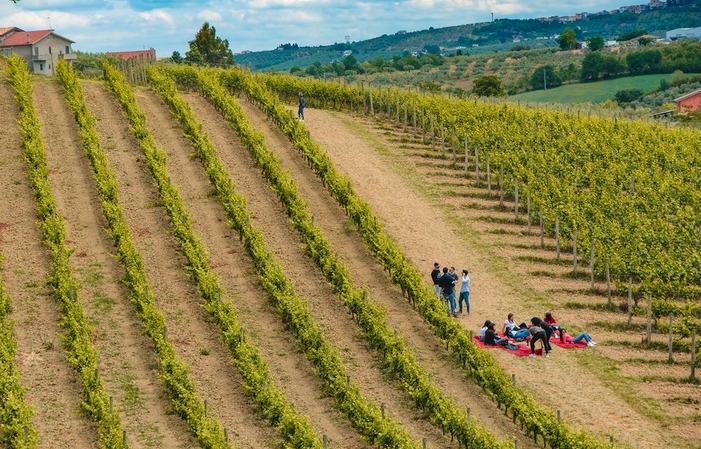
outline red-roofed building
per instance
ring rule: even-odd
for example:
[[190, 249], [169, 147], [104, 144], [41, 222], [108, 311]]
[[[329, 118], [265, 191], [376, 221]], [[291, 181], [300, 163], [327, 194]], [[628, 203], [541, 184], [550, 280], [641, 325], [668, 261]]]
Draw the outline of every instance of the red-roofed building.
[[13, 32], [20, 31], [24, 31], [16, 27], [0, 27], [0, 40], [6, 35], [7, 35]]
[[680, 112], [693, 112], [697, 110], [701, 105], [701, 89], [698, 89], [687, 94], [674, 99], [673, 101], [677, 104], [677, 110]]
[[151, 48], [148, 50], [128, 51], [114, 52], [107, 52], [106, 56], [125, 60], [136, 59], [140, 61], [155, 62], [156, 60], [156, 54], [155, 49]]
[[74, 60], [77, 56], [71, 51], [71, 46], [74, 42], [59, 35], [50, 30], [24, 31], [18, 28], [11, 28], [3, 34], [0, 34], [0, 52], [7, 56], [13, 53], [20, 55], [27, 61], [29, 69], [32, 73], [53, 76], [55, 72], [55, 65], [59, 59]]

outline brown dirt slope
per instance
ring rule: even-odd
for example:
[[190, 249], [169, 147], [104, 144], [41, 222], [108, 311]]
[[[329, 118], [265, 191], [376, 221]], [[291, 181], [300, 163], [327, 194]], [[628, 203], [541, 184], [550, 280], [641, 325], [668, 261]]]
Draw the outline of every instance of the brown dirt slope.
[[[561, 252], [557, 254], [555, 240], [545, 235], [542, 246], [536, 210], [530, 228], [525, 214], [528, 203], [522, 192], [517, 217], [514, 197], [510, 194], [501, 195], [493, 177], [491, 193], [483, 171], [480, 184], [475, 183], [474, 156], [470, 154], [467, 177], [465, 176], [464, 155], [458, 153], [454, 166], [450, 148], [433, 150], [394, 127], [379, 123], [369, 124], [382, 138], [387, 154], [397, 162], [406, 178], [420, 187], [422, 193], [433, 199], [454, 223], [467, 223], [470, 227], [460, 226], [463, 231], [475, 231], [480, 238], [476, 242], [482, 247], [487, 247], [497, 261], [509, 267], [507, 282], [519, 281], [516, 287], [527, 301], [526, 319], [538, 304], [541, 311], [550, 309], [573, 335], [585, 329], [600, 343], [595, 351], [577, 351], [577, 360], [582, 367], [595, 374], [610, 390], [628, 403], [628, 407], [656, 422], [662, 437], [670, 445], [677, 447], [698, 447], [701, 430], [699, 423], [701, 386], [686, 381], [690, 372], [688, 351], [674, 350], [674, 363], [667, 363], [667, 334], [653, 327], [652, 339], [658, 345], [648, 349], [640, 341], [645, 328], [644, 310], [628, 327], [625, 313], [618, 311], [602, 311], [600, 307], [608, 302], [605, 279], [600, 272], [590, 283], [589, 254], [578, 253], [577, 276], [573, 276], [574, 255], [570, 244], [561, 242]], [[614, 290], [613, 305], [625, 304], [627, 295], [617, 296]], [[598, 308], [590, 310], [567, 306], [573, 302]], [[648, 435], [640, 441], [655, 441]], [[521, 313], [520, 305], [515, 305], [514, 311]]]
[[[153, 93], [139, 92], [137, 97], [150, 122], [161, 124], [151, 129], [158, 144], [168, 152], [170, 173], [191, 212], [196, 232], [210, 250], [210, 264], [220, 277], [231, 296], [249, 338], [258, 346], [268, 362], [272, 376], [279, 388], [283, 389], [299, 413], [308, 416], [320, 435], [325, 434], [333, 441], [348, 447], [364, 447], [365, 443], [333, 407], [333, 403], [324, 396], [322, 387], [313, 370], [296, 345], [294, 335], [285, 329], [279, 317], [265, 299], [266, 294], [260, 287], [252, 264], [239, 240], [227, 226], [226, 216], [216, 197], [210, 195], [212, 189], [200, 163], [189, 156], [193, 149], [183, 136], [181, 128], [171, 116], [167, 106]], [[248, 200], [256, 225], [264, 227], [268, 223], [283, 226], [277, 233], [284, 236], [284, 220], [271, 209], [271, 202], [265, 200], [269, 194], [251, 161], [239, 160], [230, 169], [240, 190], [254, 191]], [[226, 127], [219, 127], [216, 120], [206, 119], [206, 127], [215, 131], [212, 139], [222, 143], [227, 153], [245, 154], [235, 138], [226, 133]]]
[[337, 253], [348, 267], [357, 286], [364, 286], [372, 298], [385, 309], [390, 326], [402, 336], [419, 363], [428, 371], [444, 393], [462, 408], [470, 408], [471, 414], [483, 425], [502, 438], [518, 436], [520, 447], [527, 447], [532, 443], [507, 419], [494, 406], [474, 383], [463, 381], [464, 374], [446, 358], [440, 341], [433, 335], [403, 298], [400, 289], [392, 285], [362, 241], [337, 203], [328, 195], [318, 179], [312, 175], [308, 167], [284, 135], [275, 128], [257, 108], [245, 102], [240, 102], [253, 126], [265, 134], [268, 147], [282, 160], [285, 169], [289, 170], [297, 182], [300, 194], [305, 200], [318, 225]]
[[[482, 233], [475, 231], [467, 220], [459, 220], [446, 213], [440, 196], [427, 197], [419, 180], [412, 178], [413, 169], [402, 156], [398, 156], [389, 149], [392, 144], [385, 137], [385, 132], [363, 122], [344, 115], [310, 109], [307, 123], [313, 136], [328, 152], [341, 171], [352, 179], [360, 195], [370, 202], [387, 229], [418, 267], [426, 267], [427, 278], [433, 261], [470, 269], [473, 286], [471, 300], [474, 308], [472, 316], [461, 319], [466, 327], [476, 330], [485, 319], [499, 322], [512, 310], [522, 319], [535, 315], [541, 315], [550, 301], [522, 287], [526, 278], [516, 273], [494, 248], [482, 240]], [[507, 372], [515, 374], [518, 382], [555, 410], [561, 410], [562, 416], [572, 423], [646, 447], [659, 447], [666, 438], [662, 431], [641, 433], [640, 429], [656, 428], [654, 422], [629, 406], [623, 398], [612, 394], [604, 381], [584, 367], [588, 352], [556, 350], [551, 360], [515, 358], [501, 351], [495, 351], [494, 355]], [[581, 395], [584, 387], [587, 395]]]
[[[14, 335], [18, 343], [17, 362], [22, 372], [22, 383], [28, 389], [26, 401], [35, 408], [34, 422], [38, 427], [40, 447], [52, 448], [97, 447], [97, 436], [95, 428], [87, 417], [79, 412], [82, 395], [82, 390], [61, 346], [60, 312], [58, 304], [45, 284], [49, 274], [50, 260], [36, 226], [36, 207], [20, 145], [18, 128], [6, 125], [0, 132], [0, 251], [4, 258], [3, 280], [13, 304]], [[0, 81], [0, 112], [8, 124], [19, 116], [11, 88], [4, 79]]]
[[136, 246], [141, 252], [157, 304], [167, 318], [169, 339], [175, 344], [177, 354], [189, 368], [200, 398], [207, 401], [208, 409], [219, 418], [231, 438], [240, 448], [264, 448], [275, 444], [276, 437], [254, 412], [246, 396], [228, 350], [221, 340], [218, 329], [210, 321], [200, 305], [199, 295], [183, 269], [185, 262], [176, 240], [169, 233], [170, 226], [137, 144], [130, 132], [117, 101], [105, 91], [102, 84], [87, 82], [83, 84], [89, 107], [98, 120], [98, 131], [108, 152], [108, 158], [120, 184], [120, 195]]
[[189, 447], [187, 433], [176, 417], [166, 415], [167, 403], [164, 390], [158, 378], [158, 365], [149, 339], [143, 334], [125, 289], [119, 285], [119, 278], [124, 275], [122, 268], [111, 255], [114, 243], [105, 232], [107, 224], [102, 213], [90, 165], [83, 153], [72, 114], [63, 98], [58, 83], [43, 80], [35, 84], [41, 103], [40, 114], [49, 167], [53, 174], [52, 185], [59, 211], [66, 221], [67, 242], [75, 248], [71, 261], [71, 268], [82, 285], [79, 296], [83, 303], [87, 319], [94, 327], [94, 343], [99, 354], [99, 367], [105, 387], [120, 413], [128, 441], [135, 447]]

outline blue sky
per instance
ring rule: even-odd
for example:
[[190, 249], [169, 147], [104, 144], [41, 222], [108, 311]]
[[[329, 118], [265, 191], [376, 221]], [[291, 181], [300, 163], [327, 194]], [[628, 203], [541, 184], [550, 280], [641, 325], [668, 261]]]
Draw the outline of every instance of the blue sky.
[[158, 56], [170, 56], [175, 49], [184, 55], [188, 48], [188, 43], [206, 20], [216, 28], [217, 36], [228, 40], [232, 52], [267, 50], [288, 42], [306, 46], [326, 45], [347, 40], [357, 41], [405, 30], [410, 31], [488, 21], [493, 13], [495, 18], [531, 18], [554, 15], [567, 15], [579, 12], [597, 12], [635, 3], [622, 0], [575, 0], [568, 2], [557, 0], [522, 1], [508, 0], [236, 0], [210, 1], [146, 0], [139, 1], [117, 0], [20, 0], [16, 4], [8, 0], [0, 0], [0, 27], [15, 26], [25, 30], [53, 28], [59, 34], [74, 41], [73, 50], [99, 52], [155, 48]]

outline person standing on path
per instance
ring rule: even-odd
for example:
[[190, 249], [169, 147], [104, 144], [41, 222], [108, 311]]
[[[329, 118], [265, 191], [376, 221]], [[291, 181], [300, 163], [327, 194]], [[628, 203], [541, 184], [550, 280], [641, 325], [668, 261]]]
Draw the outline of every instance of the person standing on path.
[[302, 93], [299, 93], [298, 106], [298, 119], [302, 121], [304, 121], [304, 109], [306, 105], [306, 103]]
[[459, 306], [459, 313], [463, 313], [463, 301], [465, 302], [466, 310], [468, 317], [470, 314], [470, 303], [469, 299], [470, 293], [470, 280], [467, 269], [462, 269], [462, 275], [460, 293], [458, 302]]
[[441, 288], [439, 284], [439, 279], [441, 275], [441, 273], [440, 266], [438, 262], [435, 262], [434, 265], [433, 269], [431, 272], [431, 276], [434, 286], [436, 294], [437, 297], [441, 297]]
[[448, 316], [453, 315], [451, 316], [457, 317], [456, 311], [455, 290], [455, 285], [457, 277], [454, 273], [450, 273], [448, 267], [443, 267], [443, 273], [439, 280], [439, 284], [442, 290], [443, 298], [446, 303]]

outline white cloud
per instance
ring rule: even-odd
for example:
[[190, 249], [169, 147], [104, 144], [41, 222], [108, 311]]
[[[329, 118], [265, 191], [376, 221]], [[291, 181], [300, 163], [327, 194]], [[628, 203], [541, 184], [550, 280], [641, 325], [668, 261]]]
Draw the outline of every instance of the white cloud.
[[[288, 8], [300, 8], [304, 7], [311, 8], [317, 8], [326, 5], [332, 4], [331, 0], [254, 0], [247, 3], [246, 6], [252, 9], [268, 9], [281, 7]], [[336, 4], [339, 2], [333, 2]]]
[[197, 17], [202, 20], [210, 22], [220, 21], [222, 18], [222, 14], [216, 11], [208, 10], [203, 10], [197, 14]]
[[49, 23], [61, 35], [76, 41], [74, 48], [82, 51], [99, 52], [154, 47], [159, 55], [167, 55], [176, 49], [182, 53], [188, 49], [187, 44], [206, 21], [216, 27], [218, 37], [229, 40], [232, 51], [251, 50], [269, 50], [284, 42], [295, 42], [302, 46], [313, 46], [344, 41], [347, 34], [353, 42], [403, 30], [412, 31], [486, 21], [495, 18], [524, 18], [545, 15], [563, 15], [586, 11], [595, 12], [620, 6], [623, 0], [576, 0], [572, 2], [545, 0], [538, 2], [526, 2], [521, 0], [244, 0], [22, 0], [17, 5], [7, 0], [0, 0], [0, 27], [15, 26], [28, 30], [49, 28]]
[[139, 13], [139, 17], [143, 19], [148, 22], [163, 22], [169, 25], [173, 25], [175, 22], [171, 14], [163, 10], [159, 9]]
[[[27, 30], [52, 28], [58, 30], [67, 26], [86, 27], [90, 25], [91, 21], [89, 17], [82, 15], [52, 11], [36, 11], [32, 12], [22, 11], [10, 15], [4, 18], [3, 23], [8, 24], [3, 26], [15, 26]], [[24, 24], [22, 26], [9, 24], [18, 23]]]

